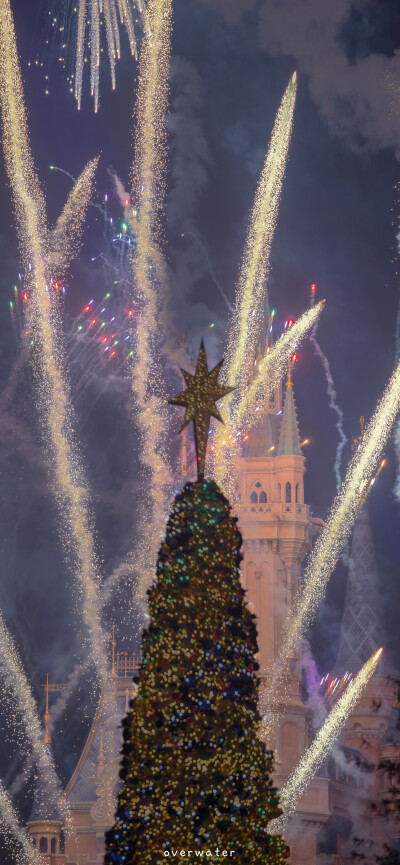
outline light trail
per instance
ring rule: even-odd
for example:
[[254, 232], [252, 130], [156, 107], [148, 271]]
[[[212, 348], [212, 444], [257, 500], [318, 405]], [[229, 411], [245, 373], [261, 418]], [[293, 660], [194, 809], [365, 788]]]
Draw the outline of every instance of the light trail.
[[89, 636], [92, 656], [100, 681], [104, 681], [107, 674], [107, 659], [104, 634], [100, 622], [99, 585], [92, 530], [88, 510], [88, 495], [79, 461], [72, 425], [68, 386], [63, 373], [63, 356], [57, 336], [59, 325], [55, 300], [49, 288], [47, 253], [49, 246], [49, 234], [46, 223], [44, 199], [36, 176], [30, 151], [27, 123], [13, 21], [9, 0], [0, 0], [0, 94], [2, 107], [3, 141], [6, 165], [16, 206], [20, 243], [31, 296], [32, 326], [36, 349], [35, 368], [40, 385], [41, 420], [48, 433], [56, 486], [56, 493], [65, 525], [64, 546], [66, 550], [72, 550], [76, 561], [76, 577], [79, 588], [82, 613]]
[[[0, 827], [2, 823], [4, 831], [4, 840], [6, 845], [13, 857], [13, 862], [17, 865], [42, 865], [43, 861], [41, 856], [37, 852], [33, 846], [26, 831], [21, 827], [16, 813], [13, 807], [12, 802], [1, 780], [0, 781]], [[12, 840], [11, 834], [21, 848], [19, 851], [15, 846], [15, 841]]]
[[89, 162], [77, 180], [76, 180], [65, 205], [50, 235], [50, 246], [49, 265], [59, 279], [64, 275], [66, 270], [79, 251], [81, 235], [84, 221], [92, 192], [93, 182], [99, 158], [95, 158]]
[[286, 783], [279, 793], [280, 805], [283, 810], [283, 814], [268, 825], [268, 834], [280, 834], [283, 830], [290, 815], [294, 812], [299, 801], [315, 774], [326, 758], [340, 734], [347, 720], [360, 698], [362, 693], [375, 670], [382, 654], [382, 647], [368, 660], [359, 673], [350, 683], [345, 692], [336, 703], [311, 745], [303, 755], [298, 765], [291, 774]]
[[138, 554], [139, 598], [146, 601], [145, 592], [154, 573], [157, 552], [165, 522], [167, 510], [166, 491], [170, 478], [165, 447], [166, 414], [160, 373], [156, 359], [160, 346], [160, 311], [164, 299], [160, 287], [165, 291], [165, 275], [162, 257], [158, 245], [160, 222], [164, 199], [165, 153], [166, 145], [166, 119], [169, 71], [172, 0], [149, 0], [147, 11], [149, 26], [142, 43], [136, 117], [135, 159], [132, 171], [132, 198], [137, 215], [137, 244], [132, 256], [133, 283], [136, 297], [140, 297], [140, 309], [135, 322], [136, 354], [132, 374], [132, 387], [141, 442], [141, 460], [144, 467], [143, 499], [145, 510], [142, 514]]
[[323, 598], [329, 578], [338, 560], [345, 542], [349, 536], [359, 507], [369, 487], [370, 481], [379, 465], [382, 453], [400, 408], [400, 362], [399, 362], [350, 463], [340, 493], [336, 496], [325, 527], [317, 540], [309, 559], [303, 579], [303, 589], [295, 601], [289, 616], [282, 648], [273, 666], [272, 675], [262, 701], [267, 713], [264, 719], [266, 735], [270, 733], [280, 713], [279, 701], [282, 697], [281, 686], [287, 674], [291, 658], [296, 657], [302, 637], [314, 618], [319, 604]]
[[75, 96], [79, 109], [81, 109], [86, 41], [90, 48], [90, 71], [91, 93], [94, 100], [94, 111], [98, 112], [99, 102], [99, 94], [101, 51], [101, 35], [103, 23], [106, 36], [110, 69], [112, 88], [116, 88], [116, 76], [115, 67], [121, 53], [119, 27], [124, 26], [128, 36], [131, 54], [137, 59], [137, 50], [134, 21], [134, 7], [138, 8], [145, 26], [147, 19], [144, 0], [78, 0], [78, 15], [75, 72]]
[[234, 493], [237, 470], [237, 448], [235, 444], [243, 440], [243, 435], [248, 434], [261, 418], [266, 404], [284, 376], [293, 353], [319, 318], [324, 306], [325, 301], [322, 300], [305, 313], [281, 336], [260, 361], [256, 377], [246, 390], [237, 405], [230, 403], [231, 415], [228, 415], [227, 407], [228, 397], [221, 402], [221, 411], [226, 425], [214, 429], [212, 449], [213, 463], [213, 472], [217, 481], [230, 496]]
[[26, 730], [42, 785], [46, 788], [50, 801], [57, 805], [67, 821], [69, 821], [69, 811], [65, 801], [62, 797], [62, 789], [57, 776], [51, 752], [43, 742], [43, 731], [34, 698], [15, 645], [0, 611], [0, 675], [15, 699], [14, 716], [17, 711], [21, 718]]
[[239, 391], [232, 397], [235, 403], [249, 383], [253, 353], [259, 333], [260, 309], [265, 292], [265, 285], [269, 269], [270, 252], [276, 224], [281, 193], [292, 129], [297, 87], [297, 73], [294, 72], [286, 89], [279, 108], [265, 162], [257, 190], [249, 227], [244, 255], [239, 276], [235, 305], [228, 345], [226, 373], [226, 380]]

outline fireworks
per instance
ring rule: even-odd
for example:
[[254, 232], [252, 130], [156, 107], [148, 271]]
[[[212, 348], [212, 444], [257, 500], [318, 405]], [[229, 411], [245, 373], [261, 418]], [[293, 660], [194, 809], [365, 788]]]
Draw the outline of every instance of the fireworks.
[[99, 91], [101, 48], [101, 28], [104, 21], [107, 42], [112, 88], [115, 89], [116, 83], [115, 68], [116, 62], [120, 57], [120, 38], [119, 29], [120, 25], [124, 26], [128, 35], [131, 53], [137, 60], [137, 51], [134, 21], [134, 6], [138, 9], [145, 21], [145, 9], [144, 0], [78, 0], [78, 17], [75, 72], [75, 96], [79, 110], [81, 106], [86, 40], [90, 46], [90, 70], [91, 94], [94, 99], [94, 108], [97, 113], [99, 105]]
[[98, 163], [98, 157], [89, 162], [80, 176], [75, 182], [66, 204], [50, 236], [50, 246], [49, 265], [58, 278], [62, 277], [71, 262], [76, 256], [79, 250], [79, 243], [84, 219], [92, 190], [94, 176]]
[[136, 352], [132, 383], [142, 447], [141, 459], [150, 476], [148, 506], [150, 513], [146, 514], [141, 533], [138, 571], [141, 575], [142, 595], [147, 585], [149, 577], [153, 570], [166, 514], [165, 492], [169, 479], [166, 456], [163, 447], [163, 435], [167, 425], [159, 371], [155, 359], [158, 350], [160, 311], [161, 301], [158, 290], [160, 281], [165, 281], [163, 262], [157, 243], [160, 213], [163, 199], [164, 181], [165, 120], [169, 67], [172, 0], [149, 0], [148, 11], [150, 36], [146, 33], [142, 47], [138, 96], [135, 159], [133, 171], [133, 198], [137, 212], [137, 245], [132, 257], [134, 281], [141, 303], [135, 326]]
[[302, 315], [300, 319], [290, 327], [274, 345], [268, 348], [267, 352], [260, 362], [256, 376], [236, 405], [231, 403], [231, 416], [227, 418], [226, 407], [229, 397], [222, 403], [222, 412], [225, 422], [225, 428], [218, 428], [214, 434], [214, 472], [219, 483], [232, 495], [235, 484], [234, 462], [238, 444], [251, 430], [262, 415], [266, 403], [284, 376], [288, 363], [296, 348], [317, 320], [324, 306], [324, 300]]
[[[41, 859], [32, 845], [26, 831], [21, 828], [10, 798], [0, 779], [0, 819], [6, 831], [4, 838], [5, 842], [13, 857], [13, 861], [18, 865], [23, 865], [27, 862], [31, 865], [40, 865]], [[16, 839], [20, 846], [21, 850], [16, 849], [14, 841], [9, 837], [9, 832]]]
[[[51, 754], [43, 742], [43, 735], [41, 725], [32, 693], [17, 652], [16, 648], [0, 612], [0, 648], [2, 663], [1, 671], [6, 685], [11, 691], [16, 701], [16, 708], [23, 721], [42, 783], [45, 787], [51, 801], [60, 808], [65, 817], [69, 816], [65, 801], [61, 799], [62, 791], [56, 773]], [[2, 800], [5, 807], [7, 800]]]
[[[270, 252], [276, 224], [278, 210], [291, 135], [297, 87], [297, 75], [295, 71], [290, 80], [279, 108], [262, 174], [259, 182], [249, 228], [245, 250], [238, 282], [237, 295], [228, 347], [226, 379], [240, 389], [245, 388], [249, 382], [253, 350], [256, 344], [259, 331], [260, 306], [265, 290], [265, 282], [268, 274]], [[236, 402], [237, 394], [232, 397]]]
[[318, 606], [324, 595], [327, 583], [339, 557], [344, 544], [349, 535], [360, 504], [369, 489], [371, 477], [379, 466], [380, 456], [388, 438], [400, 407], [400, 363], [399, 363], [386, 389], [350, 463], [340, 492], [335, 499], [325, 528], [319, 537], [312, 552], [304, 575], [302, 592], [295, 601], [289, 617], [283, 646], [273, 668], [272, 676], [265, 695], [265, 704], [268, 708], [267, 731], [275, 724], [279, 707], [279, 686], [286, 674], [290, 660], [297, 655], [301, 638], [315, 616]]
[[323, 703], [327, 706], [331, 706], [349, 685], [353, 678], [353, 674], [346, 672], [343, 676], [330, 678], [328, 673], [321, 681], [319, 689]]
[[321, 765], [338, 737], [352, 711], [359, 700], [364, 689], [375, 670], [383, 650], [379, 649], [368, 661], [353, 681], [351, 681], [342, 697], [337, 702], [312, 744], [304, 754], [296, 768], [289, 777], [285, 785], [280, 792], [280, 805], [283, 810], [282, 816], [271, 822], [268, 827], [268, 833], [280, 835], [289, 817], [294, 811], [299, 800], [318, 769]]
[[[29, 276], [28, 292], [31, 297], [33, 340], [35, 345], [36, 367], [40, 384], [40, 403], [52, 450], [54, 475], [56, 479], [56, 493], [65, 522], [66, 530], [64, 540], [66, 547], [72, 547], [76, 560], [76, 574], [81, 596], [83, 617], [90, 636], [92, 656], [100, 679], [104, 679], [107, 673], [106, 655], [99, 613], [98, 582], [93, 539], [87, 505], [88, 496], [78, 458], [72, 427], [68, 387], [62, 371], [62, 352], [56, 335], [58, 326], [57, 306], [49, 286], [47, 251], [49, 247], [49, 236], [46, 224], [44, 201], [35, 173], [29, 147], [28, 132], [13, 22], [9, 0], [0, 0], [0, 65], [4, 152], [16, 206], [21, 244], [26, 272]], [[68, 237], [70, 250], [71, 222], [69, 217], [63, 220], [61, 228]], [[73, 213], [74, 206], [67, 211]]]

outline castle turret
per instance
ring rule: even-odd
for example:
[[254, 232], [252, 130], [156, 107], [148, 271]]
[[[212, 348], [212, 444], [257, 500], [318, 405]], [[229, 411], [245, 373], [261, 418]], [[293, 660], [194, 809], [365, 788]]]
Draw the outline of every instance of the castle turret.
[[258, 633], [261, 675], [266, 676], [281, 646], [284, 623], [295, 592], [299, 585], [301, 562], [310, 547], [312, 522], [308, 506], [304, 504], [304, 481], [305, 461], [302, 453], [290, 368], [287, 383], [283, 411], [277, 416], [270, 412], [260, 422], [246, 444], [241, 462], [239, 522], [245, 539], [245, 556], [243, 568], [243, 578], [249, 601], [258, 619]]
[[66, 865], [65, 842], [63, 828], [64, 823], [58, 809], [54, 803], [54, 796], [50, 795], [48, 785], [44, 782], [39, 783], [35, 793], [34, 803], [27, 827], [33, 846], [42, 856], [43, 865]]

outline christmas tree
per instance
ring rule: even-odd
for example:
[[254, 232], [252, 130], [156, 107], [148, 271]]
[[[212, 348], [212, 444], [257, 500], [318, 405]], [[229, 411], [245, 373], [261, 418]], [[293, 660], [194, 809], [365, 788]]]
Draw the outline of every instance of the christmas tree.
[[202, 345], [195, 377], [185, 373], [188, 389], [173, 401], [187, 406], [186, 419], [195, 421], [199, 481], [187, 484], [174, 502], [159, 554], [156, 579], [148, 593], [150, 622], [142, 637], [142, 661], [137, 694], [123, 723], [124, 742], [121, 775], [124, 785], [120, 794], [115, 826], [106, 836], [106, 864], [163, 863], [169, 858], [226, 858], [242, 865], [282, 863], [289, 854], [280, 836], [267, 835], [267, 823], [280, 814], [277, 793], [270, 778], [274, 758], [257, 736], [259, 726], [256, 629], [240, 583], [241, 537], [228, 502], [215, 482], [203, 476], [209, 416], [218, 414], [214, 402], [229, 390], [217, 384], [219, 366], [209, 374]]

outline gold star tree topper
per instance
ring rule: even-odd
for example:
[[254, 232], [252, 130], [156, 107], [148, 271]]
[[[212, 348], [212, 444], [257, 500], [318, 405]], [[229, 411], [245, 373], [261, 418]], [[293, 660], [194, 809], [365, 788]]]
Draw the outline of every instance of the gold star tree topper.
[[180, 432], [192, 421], [194, 425], [198, 480], [204, 480], [205, 465], [210, 419], [212, 417], [223, 423], [223, 420], [215, 403], [235, 389], [217, 383], [221, 368], [224, 361], [220, 361], [212, 371], [208, 370], [207, 362], [203, 340], [202, 339], [199, 355], [197, 362], [195, 376], [182, 369], [181, 371], [187, 386], [186, 390], [169, 400], [170, 404], [183, 406], [187, 409], [181, 426]]

